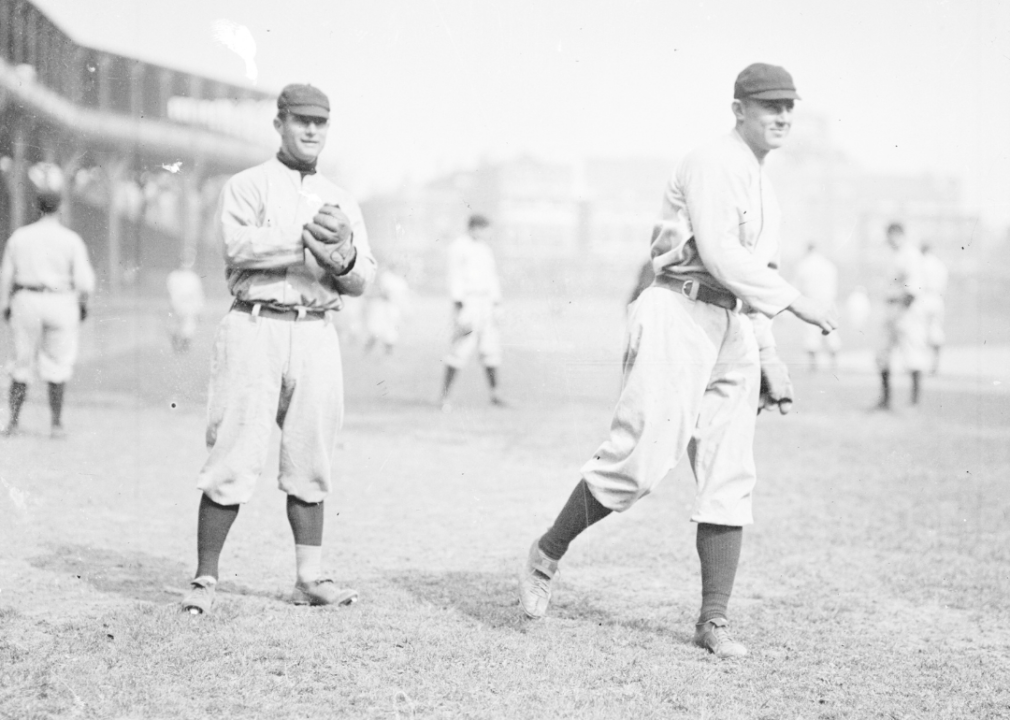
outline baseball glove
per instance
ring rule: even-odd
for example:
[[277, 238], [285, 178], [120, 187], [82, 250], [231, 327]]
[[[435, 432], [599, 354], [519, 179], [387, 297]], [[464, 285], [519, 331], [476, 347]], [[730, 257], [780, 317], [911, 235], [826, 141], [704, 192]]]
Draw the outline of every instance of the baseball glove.
[[793, 401], [793, 389], [789, 374], [788, 369], [774, 351], [765, 349], [761, 353], [761, 379], [758, 412], [778, 407], [781, 414], [786, 414], [790, 411]]
[[305, 245], [324, 269], [332, 275], [344, 275], [352, 269], [356, 256], [350, 219], [338, 206], [326, 204], [322, 206], [311, 222], [305, 224], [302, 235]]

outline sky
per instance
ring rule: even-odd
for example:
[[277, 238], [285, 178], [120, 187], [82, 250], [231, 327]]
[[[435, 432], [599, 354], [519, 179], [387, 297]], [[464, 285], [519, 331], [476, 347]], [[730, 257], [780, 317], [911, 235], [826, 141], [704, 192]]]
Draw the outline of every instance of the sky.
[[800, 96], [795, 123], [811, 112], [828, 118], [832, 140], [861, 166], [876, 172], [951, 174], [962, 180], [966, 207], [994, 226], [1010, 223], [1010, 6], [1006, 0], [853, 0], [826, 2], [803, 0], [508, 0], [284, 0], [178, 0], [145, 3], [129, 0], [33, 0], [79, 43], [275, 93], [288, 82], [310, 82], [328, 93], [335, 112], [325, 159], [339, 166], [342, 180], [358, 195], [478, 162], [530, 154], [547, 159], [635, 156], [670, 157], [731, 127], [732, 81], [743, 67], [757, 61], [783, 65], [793, 74]]

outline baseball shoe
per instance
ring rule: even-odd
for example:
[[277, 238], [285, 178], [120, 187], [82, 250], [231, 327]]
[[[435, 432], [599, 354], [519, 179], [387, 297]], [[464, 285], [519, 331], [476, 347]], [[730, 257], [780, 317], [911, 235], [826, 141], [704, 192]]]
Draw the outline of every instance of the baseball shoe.
[[323, 606], [327, 605], [348, 606], [358, 601], [358, 591], [352, 589], [338, 588], [332, 579], [321, 579], [305, 583], [297, 582], [292, 595], [293, 604], [300, 605]]
[[490, 403], [494, 406], [505, 408], [511, 405], [506, 401], [498, 394], [493, 394], [490, 399]]
[[205, 614], [209, 611], [213, 603], [217, 581], [213, 576], [205, 575], [196, 578], [191, 581], [190, 588], [185, 594], [181, 603], [182, 610], [194, 615]]
[[9, 424], [0, 431], [0, 437], [13, 437], [20, 434], [20, 428], [15, 424]]
[[67, 431], [61, 424], [57, 424], [52, 426], [50, 436], [53, 439], [66, 439], [67, 435]]
[[705, 648], [721, 659], [743, 657], [748, 653], [745, 646], [733, 638], [728, 627], [728, 621], [724, 618], [716, 618], [701, 624], [697, 625], [694, 637], [694, 644], [700, 647]]
[[558, 561], [550, 559], [539, 549], [539, 538], [533, 542], [526, 560], [519, 573], [518, 581], [519, 589], [519, 601], [525, 614], [532, 619], [540, 619], [545, 616], [551, 599], [551, 584], [558, 571]]

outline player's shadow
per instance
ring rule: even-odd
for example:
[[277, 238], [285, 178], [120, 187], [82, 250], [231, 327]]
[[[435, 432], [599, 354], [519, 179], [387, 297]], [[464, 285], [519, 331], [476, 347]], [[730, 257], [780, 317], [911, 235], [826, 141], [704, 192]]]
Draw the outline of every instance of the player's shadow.
[[60, 575], [68, 575], [87, 583], [100, 592], [118, 594], [132, 599], [151, 602], [168, 602], [179, 597], [171, 588], [179, 583], [180, 577], [186, 577], [189, 569], [180, 562], [136, 551], [119, 551], [82, 545], [66, 545], [55, 548], [51, 553], [30, 558], [29, 563], [36, 568]]
[[[421, 601], [440, 607], [449, 607], [495, 629], [509, 629], [519, 632], [529, 632], [542, 623], [527, 619], [518, 603], [515, 574], [508, 573], [450, 571], [441, 573], [415, 571], [407, 571], [391, 577], [392, 582]], [[670, 623], [654, 618], [631, 618], [609, 612], [594, 605], [585, 597], [576, 597], [563, 602], [552, 602], [548, 618], [605, 626], [621, 626], [641, 632], [662, 634], [688, 640], [689, 636], [671, 630]]]

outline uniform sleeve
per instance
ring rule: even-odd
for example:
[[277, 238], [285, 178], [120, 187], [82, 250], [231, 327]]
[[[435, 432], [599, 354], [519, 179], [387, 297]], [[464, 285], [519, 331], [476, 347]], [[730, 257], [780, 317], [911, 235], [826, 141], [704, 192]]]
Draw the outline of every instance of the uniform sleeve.
[[353, 241], [357, 252], [353, 267], [347, 274], [331, 278], [330, 281], [334, 289], [341, 294], [355, 297], [363, 295], [369, 286], [375, 279], [377, 272], [377, 262], [371, 250], [365, 223], [359, 206], [354, 201], [345, 201], [340, 203], [341, 208], [347, 213], [350, 220], [353, 234]]
[[280, 269], [303, 263], [305, 250], [301, 237], [301, 226], [284, 227], [260, 226], [261, 208], [264, 202], [264, 189], [257, 186], [253, 178], [235, 178], [228, 181], [223, 188], [219, 204], [219, 216], [225, 260], [229, 267], [240, 269]]
[[72, 271], [73, 288], [80, 298], [85, 299], [95, 291], [96, 277], [88, 255], [87, 247], [83, 240], [78, 237], [74, 245], [74, 251]]
[[739, 227], [746, 222], [761, 222], [761, 218], [746, 217], [746, 175], [727, 161], [717, 162], [718, 158], [696, 158], [694, 162], [685, 163], [681, 170], [686, 174], [682, 182], [688, 189], [686, 201], [696, 246], [704, 267], [717, 281], [748, 305], [771, 318], [790, 305], [801, 293], [741, 245]]
[[6, 245], [2, 260], [0, 260], [0, 312], [5, 311], [10, 305], [10, 296], [13, 288], [14, 272], [12, 253], [12, 238]]

